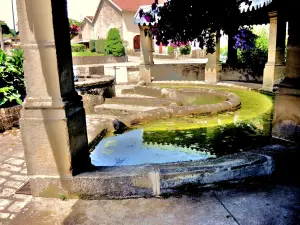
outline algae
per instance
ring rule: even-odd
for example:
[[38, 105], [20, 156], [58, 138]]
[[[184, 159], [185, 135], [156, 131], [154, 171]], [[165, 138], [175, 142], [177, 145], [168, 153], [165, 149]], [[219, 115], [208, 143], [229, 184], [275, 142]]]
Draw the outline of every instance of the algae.
[[[127, 133], [133, 130], [139, 131], [142, 135], [138, 136], [136, 142], [141, 142], [140, 146], [141, 150], [161, 149], [161, 151], [176, 152], [176, 151], [185, 152], [189, 155], [197, 152], [197, 157], [205, 159], [206, 158], [217, 157], [238, 152], [244, 151], [267, 144], [270, 139], [271, 126], [273, 107], [273, 97], [256, 92], [243, 89], [224, 87], [201, 86], [201, 88], [216, 89], [237, 94], [241, 100], [241, 107], [238, 111], [206, 116], [197, 115], [166, 118], [162, 118], [146, 123], [134, 125]], [[224, 101], [224, 99], [209, 96], [211, 99], [202, 99], [200, 97], [192, 97], [187, 100], [187, 104], [201, 104], [214, 101]], [[172, 88], [176, 89], [181, 88], [194, 88], [200, 86], [184, 86], [176, 85], [172, 86], [160, 85], [160, 87]], [[121, 149], [124, 155], [126, 151], [132, 152], [132, 146], [126, 146], [123, 144], [117, 151]], [[159, 161], [157, 158], [148, 159], [149, 163]], [[105, 147], [109, 150], [115, 145], [111, 144]], [[112, 154], [112, 151], [105, 151], [106, 154]], [[101, 158], [105, 157], [102, 153]], [[107, 137], [112, 135], [108, 133]], [[165, 161], [168, 159], [159, 159]], [[126, 133], [121, 135], [127, 135]]]

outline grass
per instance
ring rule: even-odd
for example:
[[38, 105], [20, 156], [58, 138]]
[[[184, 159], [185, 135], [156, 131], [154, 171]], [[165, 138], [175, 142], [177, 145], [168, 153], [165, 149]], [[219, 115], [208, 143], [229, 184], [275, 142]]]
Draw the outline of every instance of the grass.
[[72, 56], [103, 56], [104, 54], [92, 52], [72, 52]]

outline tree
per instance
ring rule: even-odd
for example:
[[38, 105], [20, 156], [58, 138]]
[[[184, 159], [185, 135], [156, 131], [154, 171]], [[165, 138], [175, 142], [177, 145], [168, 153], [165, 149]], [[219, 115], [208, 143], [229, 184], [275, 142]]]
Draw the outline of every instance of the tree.
[[80, 21], [82, 22], [69, 18], [69, 23], [70, 35], [70, 39], [72, 39], [78, 35], [80, 30], [81, 24], [82, 26], [83, 21]]
[[151, 27], [151, 31], [156, 40], [165, 44], [168, 44], [170, 40], [174, 43], [186, 43], [187, 41], [198, 40], [201, 49], [206, 46], [208, 53], [213, 53], [215, 50], [215, 36], [220, 34], [221, 29], [226, 34], [230, 33], [234, 30], [241, 26], [244, 18], [240, 12], [240, 5], [243, 4], [250, 5], [252, 0], [228, 0], [218, 1], [210, 0], [212, 1], [189, 0], [184, 1], [180, 0], [174, 0], [165, 2], [163, 6], [159, 7], [157, 0], [152, 5], [152, 12], [146, 12], [140, 11], [140, 17], [144, 17], [146, 21], [152, 22], [157, 20], [155, 18], [157, 15], [160, 19]]
[[125, 55], [125, 51], [120, 35], [119, 31], [117, 28], [113, 28], [109, 30], [108, 35], [105, 42], [105, 48], [104, 50], [106, 55], [121, 56]]
[[5, 34], [9, 35], [10, 34], [14, 34], [14, 32], [11, 32], [10, 28], [8, 26], [4, 21], [0, 21], [0, 24], [2, 28], [2, 33]]
[[72, 27], [70, 26], [74, 25], [80, 28], [82, 26], [83, 22], [84, 21], [78, 21], [74, 19], [69, 18], [69, 26]]

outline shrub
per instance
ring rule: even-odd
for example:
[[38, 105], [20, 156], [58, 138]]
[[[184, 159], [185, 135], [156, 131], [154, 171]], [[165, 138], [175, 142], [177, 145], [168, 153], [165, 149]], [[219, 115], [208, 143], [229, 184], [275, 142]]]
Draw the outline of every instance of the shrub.
[[102, 54], [106, 53], [105, 52], [105, 41], [107, 40], [103, 39], [98, 39], [100, 40], [96, 40], [95, 44], [96, 52]]
[[72, 52], [84, 52], [85, 48], [86, 47], [82, 44], [73, 44], [71, 45], [72, 49]]
[[186, 45], [186, 46], [179, 47], [181, 48], [179, 50], [181, 55], [189, 55], [191, 52], [191, 46], [190, 45]]
[[109, 30], [107, 38], [105, 42], [105, 53], [106, 55], [121, 56], [125, 55], [125, 51], [118, 29], [114, 28], [113, 28]]
[[220, 49], [220, 60], [223, 62], [221, 63], [225, 63], [228, 57], [228, 45], [225, 46], [221, 48]]
[[0, 107], [9, 107], [18, 104], [22, 104], [22, 99], [24, 99], [26, 92], [24, 81], [23, 58], [23, 53], [21, 49], [16, 49], [10, 51], [10, 56], [6, 55], [1, 49], [0, 52], [0, 85], [1, 83], [0, 92]]
[[96, 52], [96, 40], [90, 40], [89, 44], [89, 48], [90, 52]]
[[257, 36], [254, 47], [247, 50], [238, 50], [238, 62], [240, 63], [252, 65], [255, 64], [264, 64], [267, 62], [268, 56], [268, 32], [267, 30], [264, 26], [263, 28], [258, 30], [254, 30], [254, 32]]
[[168, 50], [167, 48], [168, 52], [169, 56], [170, 55], [174, 53], [174, 48], [172, 46], [168, 46]]

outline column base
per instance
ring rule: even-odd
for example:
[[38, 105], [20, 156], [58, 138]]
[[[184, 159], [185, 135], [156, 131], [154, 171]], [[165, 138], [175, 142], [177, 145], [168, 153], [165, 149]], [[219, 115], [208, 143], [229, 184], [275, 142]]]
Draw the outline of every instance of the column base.
[[140, 81], [145, 81], [147, 83], [151, 83], [152, 73], [152, 68], [154, 64], [141, 64], [139, 65], [140, 75]]
[[[299, 115], [300, 109], [300, 88], [295, 86], [287, 85], [283, 81], [279, 86], [276, 92], [275, 101], [275, 106], [273, 122], [272, 129], [272, 135], [276, 137], [298, 143], [300, 143], [300, 113]], [[291, 82], [296, 83], [296, 80]]]
[[79, 104], [64, 105], [64, 108], [26, 108], [21, 111], [21, 115], [20, 124], [28, 174], [28, 175], [32, 176], [36, 175], [41, 176], [45, 175], [52, 176], [68, 177], [83, 172], [88, 171], [92, 168], [89, 154], [85, 116], [84, 108]]
[[216, 63], [218, 64], [206, 64], [205, 71], [205, 83], [208, 84], [214, 84], [218, 83], [221, 79], [222, 66], [221, 63]]
[[288, 78], [296, 78], [300, 77], [300, 45], [299, 47], [295, 46], [288, 46], [287, 55], [287, 60], [286, 65], [287, 63], [287, 69], [286, 74]]
[[276, 85], [278, 84], [284, 79], [286, 71], [286, 66], [287, 65], [283, 64], [267, 63], [265, 66], [263, 78], [263, 86], [262, 90], [266, 91], [271, 92], [273, 91], [274, 85]]

